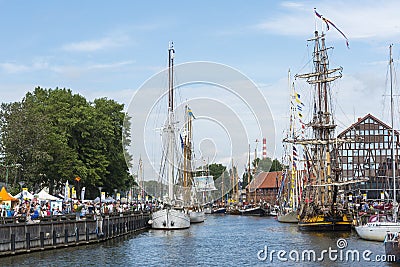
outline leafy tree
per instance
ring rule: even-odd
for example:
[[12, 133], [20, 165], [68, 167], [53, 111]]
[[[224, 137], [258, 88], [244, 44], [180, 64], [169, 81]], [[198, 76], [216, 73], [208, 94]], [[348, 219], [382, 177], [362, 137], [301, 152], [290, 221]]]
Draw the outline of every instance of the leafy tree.
[[[130, 119], [123, 114], [123, 105], [104, 98], [95, 100], [92, 104], [79, 94], [73, 94], [70, 89], [45, 89], [38, 87], [32, 92], [27, 93], [21, 102], [2, 104], [0, 111], [0, 127], [1, 131], [0, 150], [3, 156], [1, 160], [3, 165], [21, 165], [20, 180], [24, 180], [27, 186], [37, 190], [44, 186], [48, 186], [51, 191], [60, 191], [67, 180], [78, 188], [87, 187], [89, 195], [98, 196], [97, 186], [104, 186], [106, 191], [111, 192], [116, 188], [122, 190], [132, 186], [132, 178], [129, 174], [127, 162], [130, 162], [130, 156], [127, 151], [127, 147], [122, 145], [123, 139], [129, 142], [130, 135], [129, 128], [123, 131], [123, 122]], [[79, 183], [74, 180], [78, 175], [81, 179]]]
[[213, 176], [215, 181], [217, 179], [226, 171], [226, 166], [224, 166], [221, 164], [213, 163], [208, 166], [209, 172], [209, 174]]
[[271, 166], [271, 170], [269, 171], [282, 171], [283, 169], [283, 165], [278, 161], [280, 160], [274, 159], [272, 162]]

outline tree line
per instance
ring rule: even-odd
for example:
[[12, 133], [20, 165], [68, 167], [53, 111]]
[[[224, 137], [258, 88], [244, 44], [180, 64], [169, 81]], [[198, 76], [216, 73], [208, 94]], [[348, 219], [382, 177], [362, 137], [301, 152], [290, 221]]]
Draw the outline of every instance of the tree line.
[[46, 89], [38, 87], [32, 92], [28, 92], [20, 102], [2, 103], [0, 110], [0, 170], [9, 175], [8, 184], [8, 189], [17, 191], [21, 185], [35, 191], [44, 187], [48, 187], [51, 193], [63, 193], [64, 186], [67, 181], [78, 189], [85, 187], [87, 199], [99, 196], [98, 186], [102, 186], [104, 191], [109, 192], [125, 190], [134, 184], [133, 178], [129, 173], [129, 163], [131, 158], [127, 151], [130, 137], [129, 127], [123, 127], [124, 122], [129, 123], [128, 119], [123, 111], [124, 105], [106, 98], [99, 98], [91, 102], [78, 94], [73, 94], [70, 89]]

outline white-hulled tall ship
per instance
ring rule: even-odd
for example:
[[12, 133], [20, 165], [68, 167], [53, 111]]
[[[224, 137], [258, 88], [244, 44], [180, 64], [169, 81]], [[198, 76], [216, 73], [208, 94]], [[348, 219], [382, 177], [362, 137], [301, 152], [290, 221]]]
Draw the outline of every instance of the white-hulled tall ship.
[[161, 229], [165, 230], [184, 229], [190, 227], [190, 218], [186, 211], [183, 207], [177, 207], [173, 186], [174, 186], [175, 168], [175, 141], [176, 139], [174, 126], [174, 88], [173, 79], [174, 55], [175, 51], [171, 42], [168, 51], [169, 56], [168, 71], [168, 81], [169, 79], [168, 88], [168, 116], [166, 125], [164, 128], [164, 132], [166, 144], [163, 149], [164, 154], [162, 158], [167, 169], [168, 191], [168, 195], [165, 197], [163, 207], [159, 210], [152, 213], [151, 220], [150, 222], [153, 229]]

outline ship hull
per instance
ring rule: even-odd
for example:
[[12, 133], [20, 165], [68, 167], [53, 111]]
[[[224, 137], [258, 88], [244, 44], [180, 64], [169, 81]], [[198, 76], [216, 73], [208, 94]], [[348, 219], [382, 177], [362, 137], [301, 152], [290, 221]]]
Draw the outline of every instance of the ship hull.
[[205, 214], [204, 211], [190, 211], [189, 214], [190, 219], [190, 223], [199, 223], [204, 222], [205, 218]]
[[184, 212], [183, 210], [169, 209], [163, 209], [153, 213], [151, 217], [151, 225], [153, 229], [170, 230], [185, 229], [190, 227], [190, 219], [189, 215]]
[[225, 214], [226, 212], [226, 208], [216, 208], [218, 209], [213, 209], [211, 212], [211, 214]]
[[304, 231], [351, 231], [351, 223], [339, 223], [329, 222], [309, 223], [305, 223], [299, 222], [298, 224], [299, 230]]
[[248, 216], [266, 216], [266, 211], [260, 207], [255, 207], [257, 208], [252, 208], [241, 210], [239, 210], [241, 214], [241, 215]]
[[350, 220], [348, 220], [347, 216], [337, 217], [327, 217], [320, 215], [321, 216], [316, 216], [301, 220], [299, 220], [298, 224], [299, 230], [304, 231], [351, 231], [352, 223]]
[[362, 239], [374, 241], [380, 241], [380, 242], [384, 241], [387, 233], [392, 232], [400, 232], [400, 223], [388, 222], [384, 222], [380, 223], [379, 222], [375, 223], [368, 223], [364, 225], [354, 227], [357, 233]]
[[298, 223], [298, 218], [297, 211], [291, 211], [285, 214], [282, 214], [278, 213], [277, 218], [278, 221], [284, 223]]

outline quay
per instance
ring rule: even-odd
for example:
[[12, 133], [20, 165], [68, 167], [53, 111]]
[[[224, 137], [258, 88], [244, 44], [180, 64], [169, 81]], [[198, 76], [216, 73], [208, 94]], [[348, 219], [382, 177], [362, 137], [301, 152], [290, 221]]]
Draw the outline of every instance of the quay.
[[123, 212], [98, 215], [93, 214], [89, 214], [83, 217], [73, 214], [44, 217], [39, 220], [31, 222], [25, 222], [25, 218], [21, 217], [7, 218], [1, 218], [0, 223], [0, 256], [6, 256], [50, 249], [64, 248], [70, 246], [86, 245], [87, 244], [101, 242], [124, 235], [149, 228], [148, 222], [150, 218], [150, 213], [146, 212]]

